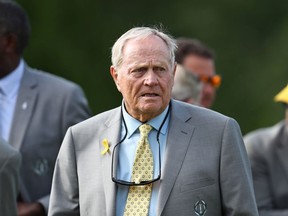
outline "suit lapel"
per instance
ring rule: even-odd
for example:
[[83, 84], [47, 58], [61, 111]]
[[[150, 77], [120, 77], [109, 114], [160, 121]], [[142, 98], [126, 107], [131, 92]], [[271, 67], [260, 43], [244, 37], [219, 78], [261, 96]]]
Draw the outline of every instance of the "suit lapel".
[[102, 162], [101, 166], [102, 172], [103, 182], [105, 194], [106, 208], [106, 215], [112, 216], [115, 215], [116, 203], [116, 184], [112, 181], [111, 177], [112, 155], [113, 149], [115, 145], [119, 142], [119, 136], [121, 133], [121, 119], [120, 108], [119, 108], [112, 114], [110, 119], [107, 120], [105, 124], [107, 128], [104, 130], [100, 138], [100, 150], [102, 151], [104, 148], [102, 144], [103, 139], [107, 139], [109, 144], [109, 152], [103, 155], [103, 157], [101, 154]]
[[37, 92], [37, 87], [38, 83], [36, 79], [33, 75], [29, 68], [26, 65], [25, 68], [24, 72], [20, 86], [17, 100], [12, 124], [9, 139], [10, 144], [19, 150], [22, 144], [27, 127], [32, 114], [33, 108], [34, 107], [37, 96], [38, 90]]
[[283, 123], [280, 130], [279, 131], [274, 142], [276, 146], [276, 151], [278, 155], [282, 165], [285, 171], [285, 173], [288, 180], [288, 165], [287, 161], [288, 145], [288, 132], [284, 122]]
[[170, 194], [182, 165], [192, 136], [194, 131], [194, 127], [190, 124], [186, 124], [186, 122], [191, 121], [191, 115], [184, 112], [180, 114], [177, 110], [179, 111], [178, 106], [179, 105], [172, 101], [172, 106], [169, 130], [167, 139], [165, 155], [164, 160], [163, 175], [161, 178], [160, 188], [158, 198], [158, 202], [157, 215], [161, 215], [162, 212]]

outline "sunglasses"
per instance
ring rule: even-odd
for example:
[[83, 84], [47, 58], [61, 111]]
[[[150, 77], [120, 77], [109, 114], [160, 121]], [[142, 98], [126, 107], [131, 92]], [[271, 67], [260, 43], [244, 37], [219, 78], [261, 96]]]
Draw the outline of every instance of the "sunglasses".
[[127, 181], [123, 179], [119, 179], [117, 176], [117, 166], [118, 160], [119, 148], [121, 144], [126, 139], [128, 132], [126, 123], [124, 118], [123, 117], [123, 107], [121, 107], [121, 117], [124, 124], [125, 132], [125, 134], [123, 138], [117, 143], [113, 149], [112, 156], [111, 174], [111, 178], [113, 182], [119, 184], [119, 185], [130, 186], [141, 186], [154, 183], [155, 182], [160, 180], [161, 178], [161, 155], [160, 142], [159, 135], [160, 137], [160, 132], [169, 115], [171, 107], [171, 102], [170, 102], [168, 110], [157, 132], [156, 140], [157, 140], [158, 145], [159, 171], [158, 176], [155, 178], [150, 180], [146, 180], [139, 182]]
[[206, 84], [211, 84], [213, 87], [218, 88], [221, 84], [221, 77], [220, 75], [216, 75], [210, 76], [200, 75], [199, 78], [199, 80]]
[[113, 150], [112, 157], [111, 176], [112, 181], [118, 184], [126, 186], [141, 186], [154, 183], [155, 182], [159, 180], [160, 180], [161, 176], [161, 152], [159, 139], [160, 131], [158, 132], [157, 133], [158, 150], [159, 156], [159, 173], [157, 177], [153, 179], [149, 180], [145, 180], [140, 182], [127, 181], [122, 179], [118, 179], [117, 176], [116, 171], [117, 167], [114, 161], [117, 161], [117, 157], [115, 152], [119, 152], [119, 150], [120, 144], [125, 140], [123, 139], [118, 143], [115, 146]]

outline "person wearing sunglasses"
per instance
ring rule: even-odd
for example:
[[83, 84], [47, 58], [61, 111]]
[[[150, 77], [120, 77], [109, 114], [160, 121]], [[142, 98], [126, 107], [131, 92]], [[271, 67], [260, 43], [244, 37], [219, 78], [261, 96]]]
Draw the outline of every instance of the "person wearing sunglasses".
[[239, 127], [235, 120], [208, 109], [171, 99], [171, 94], [176, 66], [174, 54], [176, 47], [176, 42], [172, 37], [155, 28], [143, 27], [135, 27], [123, 34], [115, 43], [112, 48], [112, 65], [109, 69], [117, 88], [123, 97], [121, 106], [97, 115], [69, 128], [62, 144], [55, 167], [48, 216], [94, 215], [99, 216], [141, 216], [185, 216], [189, 215], [214, 216], [258, 216], [254, 194], [250, 167]]
[[287, 185], [288, 179], [288, 137], [288, 84], [275, 96], [274, 100], [282, 105], [283, 105], [284, 117], [281, 121], [274, 125], [269, 127], [257, 129], [248, 133], [244, 136], [244, 140], [251, 163], [256, 201], [260, 216], [283, 216], [288, 215], [288, 189]]
[[221, 84], [221, 75], [215, 74], [214, 53], [211, 49], [206, 46], [200, 41], [196, 39], [184, 38], [178, 38], [177, 41], [178, 48], [175, 54], [176, 62], [182, 65], [186, 68], [192, 73], [197, 75], [201, 81], [203, 85], [201, 98], [200, 105], [207, 108], [211, 108], [214, 102], [216, 95], [216, 90]]

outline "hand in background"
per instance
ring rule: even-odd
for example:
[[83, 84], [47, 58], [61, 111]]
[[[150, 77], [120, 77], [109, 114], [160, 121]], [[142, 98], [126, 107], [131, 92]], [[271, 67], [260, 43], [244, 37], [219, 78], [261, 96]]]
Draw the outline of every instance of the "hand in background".
[[18, 216], [46, 216], [44, 208], [40, 203], [36, 202], [32, 203], [18, 202], [17, 205], [18, 212]]

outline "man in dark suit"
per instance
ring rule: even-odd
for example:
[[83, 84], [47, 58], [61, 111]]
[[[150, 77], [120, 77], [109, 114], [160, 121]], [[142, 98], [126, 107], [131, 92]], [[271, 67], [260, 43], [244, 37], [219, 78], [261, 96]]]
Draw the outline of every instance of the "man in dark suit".
[[275, 101], [283, 104], [285, 108], [285, 120], [282, 121], [271, 127], [259, 129], [251, 132], [244, 136], [244, 140], [251, 162], [254, 185], [255, 194], [260, 216], [284, 216], [288, 215], [288, 189], [287, 185], [288, 179], [288, 105], [288, 85], [280, 92], [275, 97]]
[[19, 173], [21, 162], [21, 157], [20, 153], [7, 143], [0, 136], [0, 215], [7, 216], [17, 216], [17, 208], [16, 201], [18, 193], [19, 185]]
[[4, 0], [0, 0], [0, 93], [2, 98], [2, 102], [0, 112], [0, 132], [5, 140], [21, 152], [23, 162], [21, 168], [20, 195], [18, 201], [18, 211], [19, 215], [46, 215], [47, 212], [54, 165], [63, 138], [68, 127], [81, 121], [89, 117], [90, 113], [86, 99], [81, 88], [77, 85], [60, 77], [30, 68], [25, 62], [22, 57], [23, 50], [27, 45], [29, 37], [30, 29], [28, 18], [24, 10], [15, 2]]
[[253, 189], [250, 166], [238, 124], [232, 119], [210, 110], [171, 99], [171, 94], [176, 66], [174, 58], [174, 53], [176, 46], [174, 39], [157, 29], [145, 27], [136, 27], [123, 34], [116, 42], [112, 49], [112, 64], [110, 71], [117, 87], [123, 97], [122, 106], [95, 116], [68, 129], [60, 150], [55, 167], [48, 214], [52, 216], [88, 215], [115, 216], [129, 215], [172, 216], [202, 215], [211, 216], [234, 216], [238, 215], [253, 216], [258, 215]]

